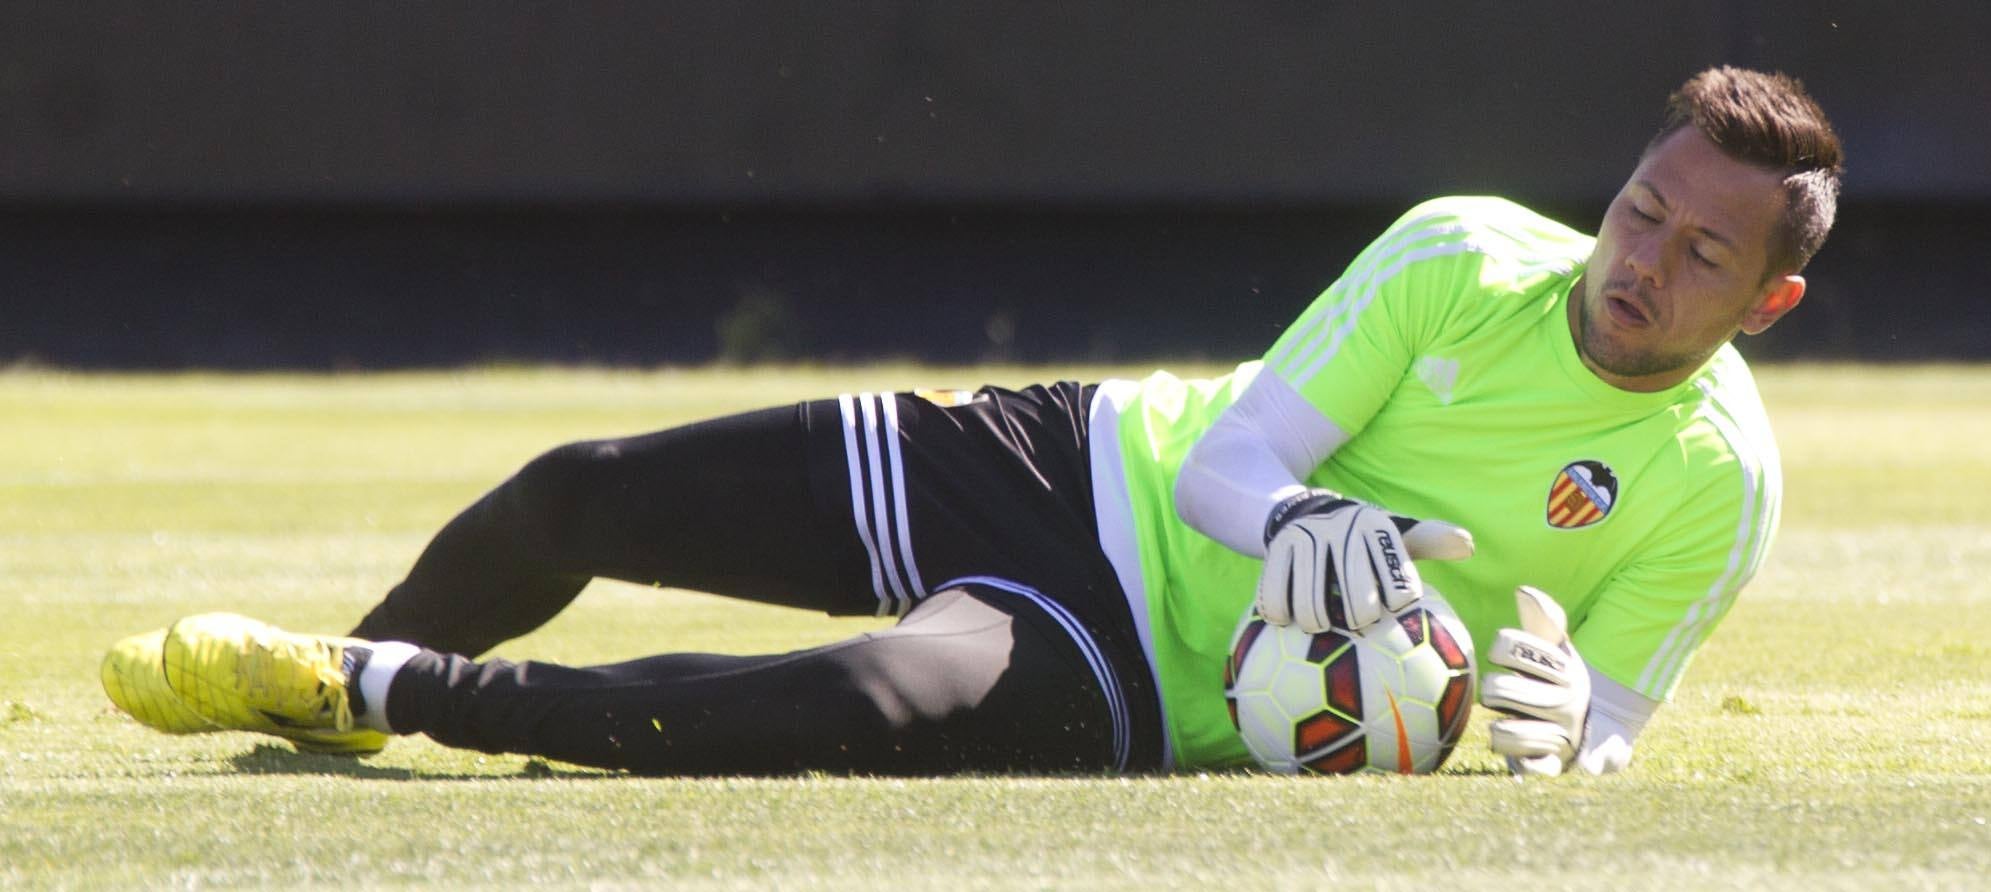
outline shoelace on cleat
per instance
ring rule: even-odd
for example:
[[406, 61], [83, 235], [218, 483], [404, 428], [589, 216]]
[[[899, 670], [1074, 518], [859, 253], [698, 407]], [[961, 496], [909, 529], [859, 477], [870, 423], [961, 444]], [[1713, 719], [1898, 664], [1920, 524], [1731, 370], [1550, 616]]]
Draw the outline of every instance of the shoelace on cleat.
[[320, 640], [285, 637], [272, 640], [257, 635], [244, 650], [237, 672], [246, 696], [254, 703], [268, 704], [272, 712], [320, 727], [328, 726], [340, 732], [352, 731], [353, 722], [344, 681], [340, 674], [338, 654], [333, 646]]

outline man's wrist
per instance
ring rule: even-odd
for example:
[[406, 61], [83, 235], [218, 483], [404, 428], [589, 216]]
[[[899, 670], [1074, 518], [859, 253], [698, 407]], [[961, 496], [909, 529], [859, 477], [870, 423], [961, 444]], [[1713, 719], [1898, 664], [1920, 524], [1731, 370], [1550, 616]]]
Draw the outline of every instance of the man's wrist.
[[1269, 543], [1278, 530], [1293, 518], [1318, 511], [1340, 502], [1350, 501], [1338, 493], [1328, 489], [1310, 488], [1296, 493], [1278, 502], [1268, 514], [1264, 530], [1264, 541]]

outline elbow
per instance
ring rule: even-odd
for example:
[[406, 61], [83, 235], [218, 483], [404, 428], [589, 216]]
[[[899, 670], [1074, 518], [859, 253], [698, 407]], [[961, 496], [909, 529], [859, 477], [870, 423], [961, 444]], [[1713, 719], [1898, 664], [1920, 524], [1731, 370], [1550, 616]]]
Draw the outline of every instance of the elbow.
[[1213, 528], [1213, 499], [1210, 493], [1212, 483], [1207, 472], [1195, 466], [1193, 450], [1190, 458], [1184, 462], [1175, 479], [1171, 501], [1177, 520], [1204, 535], [1216, 538], [1219, 531]]
[[1178, 519], [1192, 527], [1200, 530], [1198, 519], [1206, 495], [1207, 487], [1199, 483], [1199, 478], [1203, 476], [1199, 471], [1197, 454], [1201, 446], [1199, 442], [1191, 450], [1179, 469], [1172, 489], [1171, 500]]

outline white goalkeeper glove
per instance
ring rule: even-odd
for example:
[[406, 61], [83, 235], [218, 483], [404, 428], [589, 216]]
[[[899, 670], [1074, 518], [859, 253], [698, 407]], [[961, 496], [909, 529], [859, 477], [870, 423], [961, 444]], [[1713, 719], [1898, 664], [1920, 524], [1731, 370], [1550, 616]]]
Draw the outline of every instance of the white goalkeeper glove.
[[1582, 746], [1591, 700], [1591, 680], [1587, 667], [1569, 639], [1565, 611], [1542, 591], [1523, 585], [1515, 593], [1521, 628], [1504, 628], [1498, 632], [1486, 660], [1491, 667], [1482, 677], [1480, 704], [1505, 715], [1490, 724], [1491, 749], [1506, 758], [1513, 774], [1556, 776], [1573, 763]]
[[1474, 542], [1467, 530], [1448, 523], [1400, 517], [1329, 491], [1316, 489], [1302, 492], [1281, 502], [1269, 515], [1266, 527], [1266, 560], [1258, 583], [1256, 605], [1261, 616], [1271, 625], [1294, 625], [1312, 635], [1333, 627], [1356, 632], [1409, 605], [1422, 596], [1423, 588], [1413, 559], [1461, 559], [1471, 556]]

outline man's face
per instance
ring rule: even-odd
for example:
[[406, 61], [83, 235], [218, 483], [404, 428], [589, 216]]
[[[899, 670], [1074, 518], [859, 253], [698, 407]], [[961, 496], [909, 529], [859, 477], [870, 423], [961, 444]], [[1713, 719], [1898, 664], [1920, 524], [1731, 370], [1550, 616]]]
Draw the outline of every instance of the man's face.
[[1570, 323], [1584, 364], [1609, 384], [1631, 391], [1661, 390], [1684, 380], [1739, 331], [1760, 333], [1801, 299], [1805, 282], [1796, 275], [1767, 276], [1771, 239], [1786, 204], [1779, 174], [1729, 158], [1695, 128], [1681, 128], [1649, 151], [1609, 207], [1584, 275], [1571, 299]]

